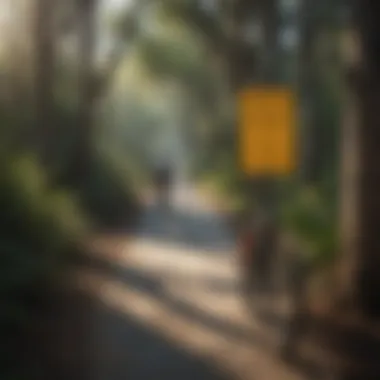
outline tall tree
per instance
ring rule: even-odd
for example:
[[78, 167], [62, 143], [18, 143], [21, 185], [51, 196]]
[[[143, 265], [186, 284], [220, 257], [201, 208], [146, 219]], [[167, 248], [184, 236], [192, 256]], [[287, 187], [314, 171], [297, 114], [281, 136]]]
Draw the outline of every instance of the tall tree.
[[377, 17], [380, 11], [380, 3], [369, 0], [356, 0], [352, 10], [351, 41], [348, 52], [347, 73], [348, 83], [344, 118], [342, 127], [341, 188], [341, 222], [342, 238], [341, 255], [338, 261], [339, 276], [335, 306], [342, 317], [352, 313], [361, 317], [361, 325], [351, 327], [356, 329], [365, 324], [369, 333], [361, 332], [361, 341], [366, 350], [364, 356], [359, 356], [357, 352], [349, 352], [347, 341], [357, 335], [350, 335], [351, 331], [347, 331], [345, 336], [339, 336], [329, 341], [342, 357], [351, 353], [348, 362], [357, 366], [346, 369], [338, 368], [335, 379], [342, 380], [377, 379], [380, 375], [378, 364], [378, 355], [374, 352], [380, 344], [370, 325], [380, 323], [380, 302], [379, 298], [380, 286], [380, 245], [378, 237], [378, 231], [380, 224], [380, 204], [377, 199], [380, 188], [380, 174], [377, 163], [380, 157], [377, 141], [380, 137], [378, 114], [380, 87], [380, 28]]
[[35, 91], [36, 111], [36, 129], [34, 139], [33, 139], [40, 153], [43, 162], [47, 165], [49, 158], [49, 141], [52, 135], [53, 121], [54, 114], [53, 110], [54, 104], [53, 90], [54, 82], [55, 46], [54, 20], [55, 0], [36, 0], [35, 5], [35, 83], [34, 87]]
[[81, 181], [86, 175], [91, 154], [91, 145], [93, 122], [93, 112], [94, 72], [94, 63], [96, 48], [96, 20], [97, 0], [79, 0], [77, 5], [78, 13], [79, 41], [79, 87], [80, 95], [79, 99], [78, 128], [78, 141], [75, 156], [74, 164], [76, 169], [74, 177], [77, 181]]
[[348, 68], [350, 117], [346, 119], [342, 135], [344, 144], [342, 152], [343, 175], [341, 191], [343, 200], [350, 198], [351, 204], [343, 203], [342, 210], [352, 210], [351, 215], [346, 215], [353, 222], [344, 224], [346, 228], [343, 234], [343, 243], [347, 242], [351, 246], [343, 245], [347, 252], [343, 250], [342, 263], [342, 269], [346, 269], [343, 284], [343, 288], [351, 302], [364, 313], [375, 318], [380, 318], [380, 303], [377, 295], [380, 289], [379, 271], [380, 257], [380, 248], [377, 236], [377, 231], [380, 224], [380, 210], [376, 195], [380, 189], [380, 174], [376, 163], [379, 156], [379, 150], [376, 143], [379, 133], [377, 111], [380, 87], [380, 57], [379, 53], [380, 43], [379, 37], [380, 31], [375, 14], [380, 10], [378, 3], [367, 1], [357, 1], [354, 9], [353, 38], [353, 48], [357, 51]]
[[147, 2], [143, 0], [136, 0], [128, 10], [122, 14], [118, 31], [119, 35], [107, 61], [107, 65], [102, 70], [98, 70], [95, 66], [95, 61], [98, 44], [97, 37], [97, 12], [99, 4], [98, 0], [77, 0], [77, 15], [76, 20], [78, 29], [79, 47], [79, 90], [80, 94], [79, 98], [78, 127], [78, 142], [74, 153], [73, 168], [72, 173], [75, 181], [82, 181], [88, 172], [92, 154], [94, 119], [94, 114], [98, 102], [105, 93], [125, 55], [126, 45], [132, 41], [137, 35], [140, 16]]
[[380, 172], [377, 163], [380, 158], [380, 153], [377, 142], [380, 138], [380, 134], [378, 114], [380, 87], [380, 28], [377, 16], [380, 11], [380, 3], [373, 1], [356, 1], [356, 14], [362, 52], [361, 66], [358, 72], [358, 80], [357, 95], [359, 110], [359, 119], [360, 125], [358, 138], [359, 142], [359, 171], [358, 184], [359, 188], [358, 243], [358, 253], [360, 257], [357, 280], [360, 300], [364, 311], [370, 316], [380, 319], [380, 300], [378, 296], [380, 289], [380, 278], [379, 274], [380, 262], [380, 242], [378, 238], [378, 229], [380, 225], [380, 204], [377, 199], [380, 189]]

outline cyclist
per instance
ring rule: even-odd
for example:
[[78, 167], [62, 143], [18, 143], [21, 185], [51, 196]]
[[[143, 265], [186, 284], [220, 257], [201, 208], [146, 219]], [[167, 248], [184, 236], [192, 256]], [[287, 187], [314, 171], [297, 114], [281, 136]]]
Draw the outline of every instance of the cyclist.
[[169, 202], [170, 192], [171, 189], [172, 175], [171, 171], [169, 167], [161, 167], [156, 170], [155, 176], [155, 180], [156, 192], [158, 199], [162, 201], [166, 204], [170, 203]]

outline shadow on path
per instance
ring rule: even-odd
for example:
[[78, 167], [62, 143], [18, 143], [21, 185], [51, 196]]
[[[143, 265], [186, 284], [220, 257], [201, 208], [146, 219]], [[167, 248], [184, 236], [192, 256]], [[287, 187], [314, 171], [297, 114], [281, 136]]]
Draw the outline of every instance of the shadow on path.
[[54, 349], [50, 352], [47, 372], [40, 378], [45, 379], [53, 378], [57, 380], [151, 380], [160, 379], [175, 380], [179, 379], [188, 380], [198, 379], [209, 380], [232, 380], [232, 379], [192, 353], [187, 352], [164, 338], [153, 330], [141, 325], [131, 318], [109, 308], [99, 302], [84, 295], [70, 294], [58, 310], [53, 328], [55, 333]]
[[[77, 295], [75, 301], [68, 301], [71, 306], [64, 306], [57, 320], [61, 322], [55, 327], [59, 336], [57, 348], [62, 354], [63, 365], [57, 372], [61, 375], [54, 377], [59, 380], [149, 380], [154, 379], [177, 380], [234, 380], [197, 356], [168, 341], [152, 328], [144, 326], [132, 318], [111, 309], [99, 302], [80, 300]], [[176, 243], [185, 248], [189, 247], [215, 255], [230, 255], [234, 245], [230, 232], [216, 214], [187, 211], [177, 209], [166, 210], [152, 205], [143, 214], [133, 235], [142, 238], [152, 238], [158, 242]], [[118, 281], [130, 290], [138, 290], [144, 293], [178, 315], [194, 322], [223, 337], [247, 344], [255, 344], [265, 348], [264, 343], [244, 329], [175, 297], [168, 293], [163, 285], [164, 273], [155, 273], [151, 274], [129, 267], [124, 267], [111, 260], [107, 262], [100, 258], [89, 257], [80, 259], [77, 266], [87, 269], [93, 269], [103, 274], [112, 281]], [[212, 278], [206, 280], [214, 292], [233, 292], [233, 283]]]
[[[222, 319], [216, 315], [188, 303], [168, 293], [163, 286], [163, 281], [158, 276], [154, 276], [138, 270], [134, 268], [123, 267], [114, 263], [108, 263], [99, 259], [95, 259], [86, 266], [106, 274], [110, 279], [122, 282], [129, 289], [136, 289], [144, 292], [148, 295], [154, 298], [177, 314], [190, 319], [206, 328], [215, 332], [226, 339], [233, 339], [246, 344], [258, 345], [264, 349], [270, 349], [268, 343], [252, 332], [235, 324]], [[224, 292], [220, 292], [221, 297]]]
[[106, 330], [101, 331], [105, 338], [100, 337], [102, 348], [105, 353], [104, 357], [108, 364], [104, 366], [95, 380], [122, 380], [129, 379], [134, 380], [175, 379], [191, 380], [195, 379], [206, 380], [231, 380], [231, 378], [217, 370], [193, 354], [189, 353], [165, 339], [152, 329], [148, 329], [125, 315], [103, 309], [99, 314], [99, 325], [106, 326]]

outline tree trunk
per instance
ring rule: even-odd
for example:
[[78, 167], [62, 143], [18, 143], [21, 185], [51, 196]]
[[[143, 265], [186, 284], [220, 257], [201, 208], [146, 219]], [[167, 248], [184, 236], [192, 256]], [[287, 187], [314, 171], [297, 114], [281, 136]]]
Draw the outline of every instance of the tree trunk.
[[349, 93], [345, 95], [345, 104], [340, 136], [341, 142], [340, 157], [341, 155], [340, 172], [340, 248], [342, 254], [341, 260], [338, 260], [337, 266], [338, 276], [338, 290], [337, 299], [340, 307], [346, 308], [352, 310], [354, 301], [358, 297], [355, 293], [357, 284], [353, 280], [356, 276], [356, 272], [358, 265], [358, 234], [359, 230], [358, 226], [359, 218], [358, 212], [359, 202], [359, 142], [358, 138], [359, 134], [359, 124], [357, 108], [358, 100], [352, 88], [349, 84], [350, 89]]
[[380, 136], [379, 119], [380, 95], [380, 27], [378, 17], [380, 10], [380, 4], [374, 1], [362, 0], [357, 2], [357, 9], [358, 24], [363, 54], [359, 80], [358, 92], [360, 125], [358, 138], [360, 146], [359, 187], [358, 254], [361, 258], [358, 262], [358, 293], [364, 313], [370, 316], [380, 320], [380, 241], [379, 237], [380, 219], [380, 203], [379, 199], [380, 189], [380, 151], [379, 146]]
[[[378, 19], [380, 3], [369, 0], [357, 0], [353, 11], [354, 27], [358, 37], [356, 41], [358, 54], [350, 65], [348, 72], [349, 90], [345, 122], [343, 126], [342, 173], [341, 190], [342, 212], [341, 229], [342, 235], [342, 255], [338, 264], [340, 272], [338, 295], [337, 312], [342, 320], [349, 314], [356, 314], [362, 326], [366, 326], [370, 334], [357, 333], [353, 326], [343, 334], [333, 333], [327, 340], [330, 349], [334, 350], [337, 355], [346, 359], [350, 368], [338, 369], [334, 379], [345, 380], [378, 379], [380, 375], [377, 350], [380, 344], [374, 330], [369, 329], [373, 321], [376, 327], [380, 320], [380, 242], [379, 238], [380, 218], [380, 204], [379, 200], [380, 186], [380, 150], [378, 145], [380, 134], [378, 110], [380, 106], [380, 26]], [[362, 347], [356, 349], [359, 335]]]
[[340, 263], [342, 275], [340, 285], [343, 294], [350, 304], [366, 315], [380, 319], [380, 301], [378, 296], [380, 289], [379, 271], [380, 265], [380, 242], [378, 238], [378, 229], [380, 225], [380, 204], [378, 200], [378, 195], [380, 191], [380, 171], [377, 163], [380, 158], [380, 150], [377, 142], [380, 137], [378, 110], [380, 103], [380, 57], [378, 52], [380, 48], [380, 27], [377, 22], [376, 13], [380, 8], [378, 4], [368, 1], [358, 2], [355, 10], [357, 37], [356, 44], [360, 55], [348, 68], [349, 89], [351, 93], [348, 97], [349, 102], [342, 137], [343, 142], [342, 157], [342, 184], [341, 189], [342, 197], [342, 243], [343, 255]]
[[54, 13], [55, 5], [54, 0], [36, 0], [35, 17], [35, 88], [36, 120], [36, 129], [33, 140], [41, 157], [42, 162], [47, 165], [49, 161], [49, 153], [48, 149], [51, 144], [52, 130], [54, 123], [53, 117], [54, 115], [53, 109], [54, 105], [54, 74], [55, 52], [54, 23]]
[[277, 58], [278, 48], [278, 41], [279, 19], [278, 4], [278, 0], [266, 0], [258, 3], [258, 7], [257, 11], [260, 17], [262, 28], [263, 38], [260, 55], [261, 57], [259, 65], [256, 71], [257, 80], [266, 84], [278, 83], [279, 79], [278, 74], [279, 70]]
[[94, 125], [94, 103], [96, 88], [96, 78], [94, 74], [94, 63], [96, 43], [96, 14], [97, 0], [79, 0], [78, 5], [79, 39], [79, 90], [80, 94], [78, 116], [78, 137], [74, 160], [73, 179], [75, 183], [83, 183], [88, 172], [92, 153], [91, 149]]
[[227, 53], [229, 65], [229, 78], [231, 85], [232, 92], [237, 92], [247, 84], [255, 71], [255, 58], [254, 49], [248, 45], [244, 38], [244, 27], [251, 22], [253, 6], [252, 3], [242, 0], [233, 2], [229, 13], [230, 22], [229, 39], [229, 48]]
[[317, 33], [316, 7], [319, 5], [312, 0], [304, 0], [301, 7], [300, 17], [301, 21], [300, 69], [300, 98], [303, 115], [302, 120], [302, 127], [301, 134], [303, 151], [301, 153], [301, 178], [307, 183], [315, 183], [318, 179], [318, 155], [323, 148], [318, 143], [321, 130], [316, 123], [316, 95], [317, 85], [316, 80], [317, 73], [315, 65], [315, 52]]
[[[90, 168], [92, 155], [94, 120], [97, 103], [102, 95], [106, 92], [113, 76], [122, 61], [125, 53], [125, 45], [117, 46], [111, 56], [107, 68], [101, 76], [95, 70], [94, 63], [97, 43], [96, 32], [96, 19], [98, 0], [78, 0], [79, 40], [79, 52], [80, 56], [79, 61], [79, 88], [80, 94], [78, 118], [78, 134], [79, 136], [76, 151], [74, 153], [73, 172], [74, 182], [83, 182]], [[139, 27], [137, 20], [146, 5], [146, 0], [136, 0], [134, 3], [130, 12], [129, 28], [127, 37], [132, 39], [136, 38]]]

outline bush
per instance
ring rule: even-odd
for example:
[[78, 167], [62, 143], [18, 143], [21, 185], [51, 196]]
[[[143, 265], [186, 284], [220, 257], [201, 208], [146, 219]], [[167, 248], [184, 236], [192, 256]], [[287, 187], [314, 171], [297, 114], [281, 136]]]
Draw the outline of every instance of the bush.
[[117, 160], [112, 160], [112, 158], [105, 155], [97, 155], [93, 161], [86, 185], [81, 194], [83, 204], [87, 212], [98, 226], [104, 228], [110, 227], [110, 228], [128, 225], [133, 219], [137, 213], [138, 209], [138, 201], [137, 190], [130, 180], [131, 176], [127, 167], [123, 165]]
[[310, 260], [313, 265], [326, 265], [332, 261], [337, 251], [337, 235], [336, 210], [330, 199], [319, 190], [314, 188], [309, 188], [300, 190], [294, 194], [294, 198], [286, 204], [282, 211], [282, 222], [284, 229], [290, 233], [295, 237], [302, 248], [305, 259]]
[[63, 132], [61, 137], [59, 146], [56, 150], [56, 155], [54, 171], [55, 181], [61, 186], [67, 187], [77, 194], [83, 208], [86, 213], [91, 219], [95, 225], [101, 228], [111, 228], [125, 224], [128, 221], [135, 215], [137, 208], [137, 191], [131, 178], [136, 178], [140, 180], [139, 174], [137, 170], [126, 163], [126, 157], [122, 155], [117, 155], [114, 151], [110, 153], [110, 149], [108, 144], [108, 150], [103, 147], [96, 146], [89, 161], [85, 180], [77, 179], [76, 166], [77, 164], [75, 155], [68, 156], [68, 152], [76, 148], [76, 143], [75, 130], [71, 131], [73, 123], [68, 123]]
[[51, 188], [42, 170], [31, 156], [11, 156], [3, 154], [0, 161], [0, 207], [2, 211], [0, 218], [0, 320], [2, 343], [0, 377], [15, 366], [16, 359], [21, 356], [26, 332], [32, 319], [41, 309], [47, 299], [47, 293], [57, 285], [69, 261], [70, 253], [77, 249], [88, 227], [87, 223], [79, 211], [78, 203], [68, 194]]

